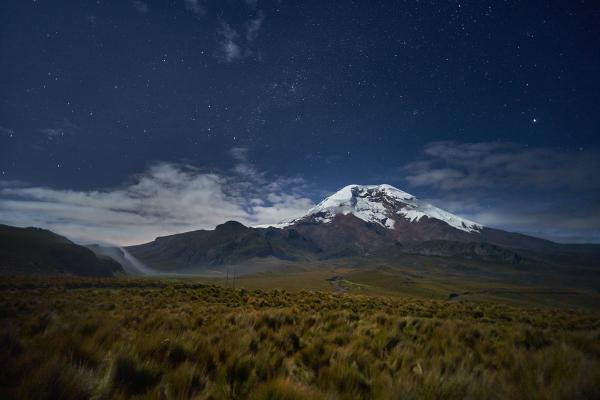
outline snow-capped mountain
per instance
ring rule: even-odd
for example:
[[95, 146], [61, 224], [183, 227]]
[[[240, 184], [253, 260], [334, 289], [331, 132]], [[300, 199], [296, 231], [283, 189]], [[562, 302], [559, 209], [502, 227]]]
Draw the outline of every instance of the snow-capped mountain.
[[433, 219], [441, 221], [456, 229], [471, 233], [480, 231], [483, 226], [472, 221], [457, 216], [418, 199], [412, 195], [387, 184], [377, 185], [353, 185], [346, 186], [311, 209], [302, 217], [286, 223], [277, 224], [276, 227], [284, 227], [303, 222], [310, 222], [331, 223], [337, 215], [352, 215], [366, 222], [378, 224], [389, 229], [394, 229], [399, 219], [415, 223], [424, 219]]
[[348, 185], [325, 199], [301, 217], [291, 221], [269, 226], [247, 227], [233, 220], [218, 226], [212, 231], [195, 231], [159, 238], [153, 242], [128, 248], [129, 252], [156, 270], [197, 270], [219, 268], [219, 266], [244, 263], [250, 260], [272, 258], [287, 261], [309, 261], [372, 256], [394, 259], [400, 254], [416, 254], [428, 256], [461, 257], [472, 257], [510, 263], [519, 262], [524, 255], [554, 252], [561, 248], [555, 243], [527, 236], [486, 227], [443, 210], [389, 185]]

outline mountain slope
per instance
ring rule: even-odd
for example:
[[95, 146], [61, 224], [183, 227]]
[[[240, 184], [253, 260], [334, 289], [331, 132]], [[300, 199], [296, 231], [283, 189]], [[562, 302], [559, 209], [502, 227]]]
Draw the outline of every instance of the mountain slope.
[[161, 237], [150, 243], [126, 248], [131, 254], [145, 263], [151, 268], [164, 271], [178, 271], [206, 269], [216, 269], [220, 266], [236, 264], [256, 257], [260, 258], [273, 257], [284, 260], [308, 259], [310, 254], [316, 254], [321, 251], [315, 244], [307, 240], [292, 229], [283, 230], [274, 228], [268, 228], [260, 229], [247, 227], [235, 221], [230, 221], [216, 227], [213, 231], [202, 230]]
[[4, 225], [0, 225], [0, 275], [27, 275], [31, 274], [50, 275], [67, 274], [85, 276], [111, 276], [115, 273], [123, 271], [120, 265], [108, 257], [99, 257], [87, 248], [78, 245], [59, 235], [47, 230], [36, 228], [21, 228]]
[[122, 248], [113, 246], [108, 246], [96, 244], [85, 245], [97, 255], [97, 256], [106, 258], [107, 257], [112, 259], [121, 265], [125, 273], [132, 275], [157, 275], [158, 272], [150, 269], [134, 257], [126, 250]]
[[594, 264], [600, 259], [599, 246], [582, 248], [570, 247], [545, 240], [486, 227], [440, 209], [389, 185], [349, 185], [324, 200], [300, 218], [270, 226], [248, 227], [233, 221], [217, 226], [214, 231], [204, 230], [157, 238], [154, 242], [126, 248], [131, 254], [154, 269], [162, 271], [190, 271], [223, 270], [224, 266], [245, 263], [258, 259], [297, 261], [330, 260], [339, 258], [376, 256], [391, 259], [400, 254], [410, 254], [441, 257], [459, 257], [512, 264], [527, 262], [548, 263], [567, 263], [573, 260]]
[[[286, 223], [275, 225], [283, 229], [292, 227], [324, 247], [329, 249], [340, 241], [340, 234], [345, 236], [344, 242], [356, 251], [366, 254], [379, 249], [395, 241], [402, 243], [415, 243], [430, 240], [453, 240], [467, 242], [480, 240], [480, 234], [484, 227], [478, 224], [445, 211], [418, 199], [412, 195], [388, 185], [348, 185], [324, 200], [301, 217]], [[376, 232], [376, 236], [369, 234], [368, 230]]]
[[[362, 248], [365, 254], [389, 245], [389, 237], [401, 244], [411, 247], [422, 242], [437, 241], [452, 241], [464, 243], [488, 243], [516, 250], [520, 249], [536, 252], [552, 252], [560, 250], [563, 246], [550, 241], [521, 234], [513, 233], [487, 227], [443, 210], [419, 199], [408, 193], [386, 184], [382, 185], [348, 185], [324, 200], [301, 217], [286, 223], [277, 225], [283, 228], [293, 227], [301, 233], [323, 245], [323, 241], [335, 244], [337, 235], [342, 231], [348, 232], [349, 221], [355, 220], [354, 225], [359, 224], [358, 220], [384, 228], [385, 232], [378, 235], [385, 240], [368, 240], [367, 244], [361, 242], [364, 238], [364, 230], [358, 230], [358, 234], [346, 239], [346, 243], [357, 243], [357, 248]], [[329, 238], [321, 232], [315, 239], [315, 231], [329, 231]]]

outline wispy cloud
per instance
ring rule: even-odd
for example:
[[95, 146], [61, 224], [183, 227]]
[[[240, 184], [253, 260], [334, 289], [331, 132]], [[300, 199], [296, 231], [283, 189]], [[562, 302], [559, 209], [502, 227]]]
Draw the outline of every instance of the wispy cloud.
[[44, 137], [51, 140], [62, 137], [75, 135], [81, 132], [81, 128], [76, 124], [67, 118], [51, 127], [42, 128], [39, 131]]
[[[256, 41], [259, 35], [265, 20], [265, 13], [261, 10], [255, 10], [259, 1], [253, 0], [244, 0], [245, 3], [251, 16], [247, 18], [242, 22], [238, 24], [231, 24], [228, 19], [219, 17], [220, 22], [217, 29], [217, 40], [218, 50], [215, 54], [219, 61], [226, 63], [231, 63], [243, 60], [254, 55], [257, 59], [261, 59], [261, 52], [256, 49]], [[184, 0], [185, 9], [190, 12], [199, 16], [204, 16], [208, 13], [203, 0]], [[222, 14], [217, 10], [218, 15]]]
[[200, 0], [184, 0], [185, 9], [199, 16], [204, 16], [206, 13], [206, 9], [202, 1]]
[[258, 53], [255, 47], [255, 43], [259, 35], [265, 19], [265, 15], [263, 11], [259, 10], [254, 17], [245, 22], [243, 26], [240, 27], [239, 32], [228, 23], [223, 20], [218, 31], [220, 52], [219, 58], [224, 62], [229, 63], [249, 57]]
[[222, 22], [220, 28], [218, 32], [220, 39], [219, 43], [221, 50], [221, 59], [227, 63], [242, 59], [245, 56], [242, 52], [242, 48], [238, 41], [239, 41], [239, 35], [236, 30], [231, 27], [228, 23]]
[[403, 166], [404, 178], [415, 191], [423, 190], [430, 193], [433, 198], [427, 199], [432, 203], [485, 225], [526, 233], [560, 241], [585, 241], [600, 242], [600, 182], [597, 178], [600, 173], [600, 152], [594, 150], [572, 151], [543, 147], [530, 147], [515, 143], [497, 142], [464, 143], [448, 142], [433, 142], [424, 147], [421, 159]]
[[230, 154], [236, 163], [233, 169], [235, 172], [243, 176], [250, 178], [251, 182], [254, 182], [262, 184], [265, 183], [265, 174], [258, 171], [248, 157], [249, 152], [247, 148], [239, 147], [235, 147], [230, 150]]
[[578, 204], [567, 205], [563, 204], [545, 204], [532, 207], [527, 205], [519, 209], [517, 204], [500, 205], [491, 211], [483, 209], [468, 216], [476, 219], [489, 226], [505, 227], [512, 230], [561, 242], [581, 242], [600, 243], [600, 207], [595, 204], [591, 204], [586, 207], [582, 207]]
[[74, 239], [85, 242], [96, 241], [123, 244], [133, 244], [149, 241], [159, 236], [197, 229], [211, 228], [228, 220], [236, 220], [248, 225], [268, 224], [299, 216], [314, 204], [301, 190], [304, 183], [300, 178], [276, 177], [266, 180], [263, 173], [256, 170], [248, 160], [246, 150], [238, 148], [230, 152], [238, 162], [232, 171], [220, 173], [208, 173], [188, 165], [168, 163], [157, 163], [122, 186], [111, 189], [82, 191], [26, 186], [8, 183], [0, 187], [0, 221], [13, 225], [46, 227]]
[[60, 137], [65, 135], [65, 131], [63, 129], [57, 128], [44, 128], [40, 130], [41, 133], [47, 137], [50, 138]]
[[600, 181], [594, 178], [600, 171], [600, 157], [597, 151], [567, 151], [541, 147], [534, 148], [513, 143], [498, 142], [465, 143], [445, 142], [435, 142], [425, 146], [423, 159], [405, 166], [406, 179], [414, 187], [426, 186], [448, 191], [473, 188], [509, 188], [534, 186], [538, 188], [577, 187], [593, 185], [600, 188]]
[[259, 10], [256, 17], [248, 21], [246, 31], [246, 36], [248, 43], [254, 42], [258, 36], [260, 30], [265, 18], [265, 16], [263, 12]]
[[142, 14], [144, 14], [148, 13], [149, 9], [149, 8], [148, 4], [143, 1], [139, 0], [133, 0], [132, 3], [133, 6], [136, 11]]

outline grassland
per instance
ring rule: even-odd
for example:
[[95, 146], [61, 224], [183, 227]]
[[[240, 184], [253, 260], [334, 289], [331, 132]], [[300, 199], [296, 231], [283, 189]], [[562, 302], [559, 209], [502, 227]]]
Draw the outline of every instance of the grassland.
[[378, 296], [405, 297], [409, 296], [443, 300], [453, 297], [474, 302], [495, 302], [519, 306], [561, 308], [568, 307], [596, 311], [600, 302], [600, 283], [597, 268], [584, 269], [571, 267], [553, 271], [547, 268], [540, 270], [520, 266], [502, 265], [462, 259], [454, 260], [432, 257], [407, 257], [396, 263], [386, 260], [382, 262], [353, 263], [351, 259], [317, 264], [274, 266], [275, 271], [250, 274], [236, 277], [235, 282], [231, 279], [234, 269], [230, 269], [228, 280], [224, 277], [195, 277], [196, 281], [228, 287], [268, 290], [274, 288], [296, 291], [306, 289]]
[[36, 399], [139, 398], [174, 399], [458, 399], [567, 399], [600, 398], [600, 320], [595, 312], [548, 308], [518, 307], [494, 303], [402, 297], [379, 296], [327, 291], [236, 289], [181, 280], [48, 278], [44, 280], [4, 279], [0, 284], [0, 398]]

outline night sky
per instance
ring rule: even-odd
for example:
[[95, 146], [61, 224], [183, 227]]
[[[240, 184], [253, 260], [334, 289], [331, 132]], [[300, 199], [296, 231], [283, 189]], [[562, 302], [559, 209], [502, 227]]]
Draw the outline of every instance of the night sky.
[[353, 1], [180, 0], [114, 1], [2, 0], [0, 10], [0, 223], [50, 228], [81, 242], [139, 243], [164, 234], [211, 227], [232, 218], [247, 224], [269, 223], [296, 216], [328, 194], [348, 184], [391, 184], [453, 212], [483, 224], [566, 242], [600, 242], [600, 4], [596, 1]]

